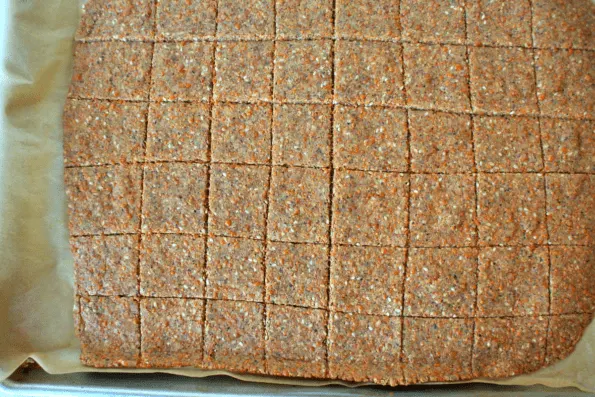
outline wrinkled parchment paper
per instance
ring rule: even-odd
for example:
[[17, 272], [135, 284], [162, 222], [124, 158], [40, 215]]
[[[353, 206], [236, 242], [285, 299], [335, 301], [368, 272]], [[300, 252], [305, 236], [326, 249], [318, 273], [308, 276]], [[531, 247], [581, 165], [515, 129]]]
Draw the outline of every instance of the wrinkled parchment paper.
[[[2, 62], [0, 82], [0, 159], [0, 381], [6, 378], [28, 357], [32, 357], [48, 372], [54, 374], [76, 372], [158, 372], [154, 370], [113, 370], [84, 367], [79, 362], [79, 344], [75, 337], [72, 312], [73, 302], [73, 264], [68, 245], [62, 155], [62, 113], [71, 73], [72, 43], [79, 16], [78, 0], [5, 0], [5, 6], [0, 6], [0, 29], [4, 29], [0, 38], [0, 55]], [[553, 387], [574, 386], [584, 390], [595, 391], [595, 324], [591, 324], [571, 357], [539, 372], [502, 381], [484, 381], [491, 383], [514, 385], [529, 385], [538, 383]], [[241, 380], [315, 386], [342, 382], [306, 381], [267, 377], [232, 375]], [[204, 371], [193, 369], [161, 370], [161, 372], [199, 377], [226, 373], [222, 371]]]

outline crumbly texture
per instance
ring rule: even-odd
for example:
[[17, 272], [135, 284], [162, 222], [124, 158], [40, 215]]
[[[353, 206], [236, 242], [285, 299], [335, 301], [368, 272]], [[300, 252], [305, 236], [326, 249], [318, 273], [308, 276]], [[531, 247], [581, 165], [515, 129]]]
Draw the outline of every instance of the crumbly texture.
[[405, 314], [410, 316], [433, 317], [469, 317], [473, 314], [476, 292], [474, 287], [477, 283], [476, 277], [477, 248], [415, 248], [410, 250], [405, 286]]
[[195, 348], [202, 345], [204, 320], [202, 319], [204, 302], [197, 299], [185, 300], [166, 298], [148, 298], [141, 301], [140, 311], [141, 315], [142, 344], [141, 349], [142, 361], [139, 366], [148, 367], [197, 366], [202, 362], [202, 349]]
[[265, 232], [268, 186], [269, 188], [269, 170], [262, 166], [221, 164], [211, 165], [209, 200], [209, 229], [212, 234], [236, 237], [262, 238]]
[[64, 111], [64, 165], [69, 166], [77, 166], [98, 165], [139, 161], [143, 159], [143, 149], [147, 118], [147, 103], [120, 102], [97, 100], [90, 100], [68, 99]]
[[477, 304], [479, 313], [483, 315], [521, 316], [526, 315], [547, 314], [549, 297], [548, 262], [548, 251], [546, 247], [498, 247], [482, 248], [479, 255], [478, 266], [478, 299]]
[[472, 378], [471, 363], [473, 332], [473, 319], [443, 319], [421, 318], [405, 318], [403, 326], [404, 337], [403, 344], [403, 361], [408, 365], [404, 375], [408, 383], [416, 383], [438, 381], [457, 381], [466, 380]]
[[91, 236], [71, 237], [70, 244], [74, 259], [77, 293], [81, 295], [102, 295], [135, 296], [137, 292], [137, 276], [138, 250], [136, 246], [139, 237], [135, 235], [107, 235], [105, 236]]
[[537, 47], [551, 47], [595, 49], [595, 42], [594, 33], [592, 28], [595, 23], [595, 6], [592, 2], [579, 0], [534, 0], [533, 19], [535, 43]]
[[474, 168], [474, 140], [470, 116], [465, 114], [459, 114], [429, 111], [411, 110], [408, 114], [409, 129], [410, 136], [411, 168], [413, 172], [442, 173], [471, 172]]
[[121, 39], [138, 40], [148, 40], [154, 38], [154, 33], [153, 29], [155, 10], [155, 2], [152, 0], [114, 0], [112, 1], [89, 1], [84, 3], [82, 17], [78, 29], [75, 36], [76, 39], [99, 40]]
[[524, 245], [543, 244], [547, 239], [545, 212], [545, 197], [543, 175], [539, 174], [483, 174], [478, 177], [477, 190], [478, 197], [477, 201], [479, 240], [481, 245], [499, 244], [506, 245], [520, 244]]
[[330, 202], [330, 171], [323, 169], [312, 169], [297, 167], [273, 167], [272, 171], [268, 215], [268, 235], [272, 240], [281, 241], [321, 243], [328, 243], [329, 213], [328, 209]]
[[556, 314], [573, 313], [593, 313], [595, 310], [595, 256], [591, 247], [579, 246], [569, 247], [550, 247], [551, 263], [551, 312]]
[[404, 39], [416, 42], [445, 43], [461, 43], [465, 41], [465, 23], [464, 18], [465, 12], [464, 1], [460, 0], [401, 0], [401, 20]]
[[246, 371], [254, 373], [264, 373], [265, 352], [264, 331], [264, 305], [260, 303], [236, 301], [211, 300], [207, 302], [205, 323], [204, 362], [207, 368], [214, 369], [220, 368], [235, 371]]
[[331, 258], [330, 290], [331, 308], [345, 312], [394, 316], [401, 315], [405, 256], [405, 250], [401, 248], [378, 247], [335, 246]]
[[72, 235], [89, 235], [127, 233], [137, 232], [140, 223], [141, 185], [142, 170], [132, 166], [102, 166], [98, 167], [66, 168], [65, 173], [66, 195], [68, 199], [69, 228]]
[[146, 42], [131, 42], [109, 41], [107, 42], [79, 42], [75, 44], [74, 61], [74, 70], [69, 93], [70, 97], [102, 99], [145, 100], [149, 99], [149, 92], [152, 56], [154, 44]]
[[485, 112], [493, 112], [511, 114], [532, 114], [538, 112], [535, 75], [532, 51], [524, 48], [476, 47], [470, 49], [469, 56], [471, 97], [474, 110]]
[[245, 164], [261, 164], [270, 162], [271, 140], [271, 106], [266, 104], [227, 103], [213, 106], [213, 112], [211, 146], [211, 156], [214, 161], [229, 162]]
[[145, 164], [143, 171], [143, 179], [142, 220], [141, 231], [146, 232], [179, 233], [203, 233], [205, 229], [207, 170], [205, 166], [200, 164], [176, 163]]
[[407, 143], [406, 138], [407, 132], [406, 111], [399, 109], [377, 108], [365, 108], [346, 106], [336, 106], [334, 120], [334, 166], [339, 167], [383, 171], [407, 171]]
[[542, 159], [539, 121], [534, 118], [524, 117], [478, 116], [475, 120], [474, 136], [477, 166], [478, 170], [489, 172], [526, 172], [541, 171], [543, 167]]
[[411, 246], [463, 246], [474, 245], [477, 240], [477, 227], [475, 223], [476, 216], [474, 178], [468, 175], [442, 175], [431, 174], [427, 175], [414, 175], [411, 180], [410, 205], [410, 221], [409, 225]]
[[408, 202], [407, 197], [408, 186], [409, 182], [407, 176], [391, 173], [381, 173], [357, 171], [336, 171], [334, 177], [334, 190], [332, 230], [335, 242], [352, 245], [404, 245], [406, 240]]
[[156, 18], [156, 36], [161, 39], [193, 39], [211, 37], [215, 36], [217, 5], [217, 0], [159, 0], [158, 3]]
[[215, 61], [215, 76], [213, 99], [224, 101], [247, 101], [270, 100], [272, 95], [273, 41], [235, 42], [231, 41], [217, 42]]
[[266, 292], [267, 302], [273, 303], [277, 305], [289, 305], [316, 308], [327, 308], [327, 284], [329, 269], [328, 246], [320, 244], [304, 244], [277, 242], [270, 242], [267, 247], [266, 262]]
[[353, 39], [394, 39], [400, 37], [399, 16], [399, 1], [389, 0], [336, 0], [336, 33], [341, 37]]
[[595, 86], [593, 82], [595, 78], [595, 69], [592, 65], [592, 53], [584, 51], [562, 50], [536, 50], [537, 91], [542, 113], [552, 116], [565, 116], [575, 118], [592, 118], [595, 111]]
[[464, 111], [470, 109], [469, 90], [469, 73], [464, 47], [448, 45], [404, 44], [405, 82], [407, 93], [407, 104], [416, 107], [432, 109], [455, 111]]
[[282, 376], [315, 377], [323, 377], [325, 373], [326, 361], [326, 329], [327, 315], [324, 310], [296, 307], [282, 306], [268, 306], [266, 329], [268, 337], [266, 342], [267, 364], [268, 372], [274, 375]]
[[140, 250], [139, 274], [140, 278], [140, 291], [143, 296], [152, 297], [163, 297], [192, 298], [203, 297], [205, 285], [204, 274], [204, 253], [205, 241], [204, 237], [191, 235], [169, 234], [149, 234], [142, 236]]
[[475, 342], [473, 350], [473, 373], [475, 377], [508, 377], [534, 371], [542, 366], [545, 358], [545, 348], [547, 332], [547, 317], [536, 317], [481, 318], [475, 319]]
[[210, 97], [212, 74], [213, 43], [205, 42], [179, 42], [163, 43], [155, 43], [154, 50], [151, 95], [153, 99], [170, 100], [193, 100], [206, 101]]
[[75, 41], [73, 77], [64, 112], [64, 173], [75, 274], [75, 330], [81, 341], [82, 363], [96, 367], [174, 368], [187, 367], [276, 376], [326, 379], [394, 385], [501, 378], [533, 371], [569, 356], [595, 313], [595, 183], [594, 4], [584, 0], [87, 0]]
[[547, 216], [550, 241], [559, 244], [592, 244], [595, 237], [595, 213], [593, 209], [595, 205], [595, 175], [581, 174], [548, 174], [546, 178], [547, 200]]
[[276, 0], [276, 19], [277, 37], [284, 38], [313, 38], [328, 37], [332, 35], [333, 31], [332, 24], [333, 4], [333, 0]]
[[403, 103], [403, 86], [401, 53], [402, 49], [400, 44], [390, 42], [338, 41], [335, 46], [335, 99], [341, 102], [362, 105], [398, 105]]
[[159, 102], [150, 104], [146, 136], [146, 156], [147, 160], [164, 161], [206, 161], [208, 157], [209, 123], [210, 117], [208, 105], [200, 103], [170, 102]]
[[332, 99], [332, 87], [331, 76], [332, 72], [331, 49], [332, 42], [330, 40], [310, 41], [283, 41], [276, 43], [274, 94], [275, 99], [281, 101], [314, 101], [327, 102]]
[[238, 238], [218, 237], [213, 237], [208, 239], [206, 272], [207, 282], [206, 296], [209, 298], [235, 300], [263, 301], [264, 293], [264, 268], [263, 264], [264, 248], [262, 241]]
[[498, 1], [484, 0], [477, 0], [469, 2], [467, 17], [468, 38], [470, 42], [479, 45], [524, 46], [531, 46], [532, 42], [531, 33], [531, 21], [532, 13], [530, 0], [502, 0]]
[[279, 165], [321, 167], [330, 167], [330, 151], [331, 147], [330, 134], [332, 109], [330, 105], [286, 104], [274, 106], [272, 155], [274, 164]]
[[140, 315], [138, 299], [133, 297], [101, 296], [80, 296], [77, 301], [80, 308], [78, 323], [78, 334], [81, 341], [81, 361], [86, 365], [102, 367], [137, 367], [140, 356], [140, 335], [139, 331]]
[[549, 119], [542, 119], [541, 122], [545, 167], [545, 171], [570, 173], [577, 172], [595, 173], [595, 122], [588, 120], [571, 120]]

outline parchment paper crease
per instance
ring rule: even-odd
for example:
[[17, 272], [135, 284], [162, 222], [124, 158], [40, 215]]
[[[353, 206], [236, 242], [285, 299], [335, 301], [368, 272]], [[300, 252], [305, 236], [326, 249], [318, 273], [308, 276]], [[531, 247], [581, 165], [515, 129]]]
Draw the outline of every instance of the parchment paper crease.
[[[33, 357], [48, 373], [119, 371], [83, 367], [79, 361], [79, 347], [73, 331], [73, 265], [68, 245], [62, 158], [62, 112], [71, 74], [72, 42], [79, 16], [79, 0], [7, 0], [0, 11], [2, 35], [0, 54], [2, 61], [0, 103], [2, 107], [0, 141], [0, 380], [6, 379], [27, 357]], [[572, 357], [536, 373], [490, 383], [517, 385], [543, 384], [554, 387], [575, 386], [586, 391], [595, 391], [595, 324], [591, 324]], [[263, 382], [308, 385], [322, 385], [342, 382], [304, 381], [278, 378], [232, 375], [240, 379]], [[188, 376], [202, 377], [226, 372], [180, 369], [160, 371]], [[149, 370], [128, 370], [127, 372], [157, 372]]]

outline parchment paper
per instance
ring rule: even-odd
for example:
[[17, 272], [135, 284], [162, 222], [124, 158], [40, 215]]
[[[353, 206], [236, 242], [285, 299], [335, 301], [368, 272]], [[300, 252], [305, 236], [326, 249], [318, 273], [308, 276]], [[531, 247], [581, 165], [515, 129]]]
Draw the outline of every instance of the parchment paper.
[[[68, 245], [62, 157], [62, 113], [71, 73], [72, 43], [79, 16], [78, 0], [6, 0], [0, 8], [0, 25], [3, 30], [0, 42], [2, 65], [0, 84], [1, 127], [0, 138], [0, 380], [6, 379], [27, 357], [31, 357], [51, 374], [78, 372], [162, 372], [197, 377], [228, 373], [222, 371], [204, 371], [192, 369], [164, 370], [109, 370], [84, 367], [79, 362], [79, 345], [73, 330], [73, 264]], [[515, 385], [529, 385], [539, 383], [553, 387], [574, 386], [587, 391], [595, 391], [595, 324], [591, 324], [571, 357], [539, 372], [502, 381], [478, 380], [482, 382]], [[308, 385], [344, 384], [342, 382], [306, 381], [257, 376], [242, 376], [229, 374], [239, 379], [262, 382]]]

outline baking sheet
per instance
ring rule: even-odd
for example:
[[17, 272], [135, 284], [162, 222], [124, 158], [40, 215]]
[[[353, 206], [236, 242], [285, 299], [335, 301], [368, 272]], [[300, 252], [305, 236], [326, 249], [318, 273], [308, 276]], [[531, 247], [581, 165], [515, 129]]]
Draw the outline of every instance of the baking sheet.
[[[72, 312], [73, 302], [73, 262], [69, 251], [63, 178], [61, 117], [71, 73], [72, 41], [79, 17], [78, 0], [8, 0], [0, 10], [2, 77], [0, 81], [0, 104], [3, 110], [0, 117], [0, 381], [6, 378], [28, 357], [32, 357], [47, 371], [53, 374], [79, 372], [160, 372], [197, 377], [228, 373], [224, 371], [206, 371], [187, 368], [174, 370], [102, 369], [83, 367], [79, 361], [79, 345], [74, 333]], [[577, 347], [577, 351], [566, 360], [532, 374], [501, 381], [478, 380], [482, 382], [513, 385], [529, 385], [538, 383], [553, 387], [574, 386], [587, 391], [595, 391], [595, 324], [591, 324]], [[341, 382], [309, 381], [246, 375], [231, 375], [239, 379], [260, 382], [305, 385], [345, 384]]]

